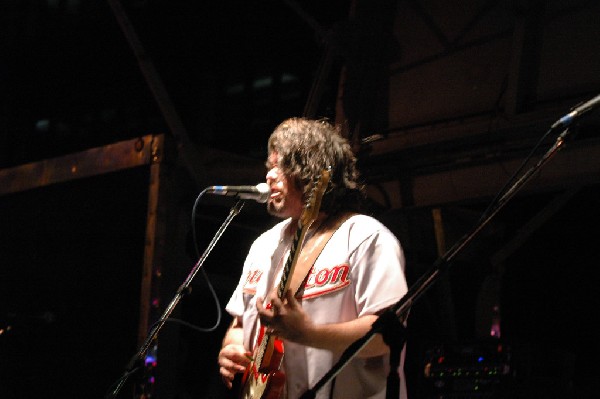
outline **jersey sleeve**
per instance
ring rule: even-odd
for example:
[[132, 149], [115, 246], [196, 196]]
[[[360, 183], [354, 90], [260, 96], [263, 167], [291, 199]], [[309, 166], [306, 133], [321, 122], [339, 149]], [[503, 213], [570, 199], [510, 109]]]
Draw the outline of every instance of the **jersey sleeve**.
[[374, 314], [398, 301], [407, 293], [408, 289], [405, 274], [405, 258], [400, 243], [394, 235], [382, 225], [359, 243], [351, 256], [352, 272], [356, 281], [355, 294], [356, 311], [359, 317], [365, 315]]

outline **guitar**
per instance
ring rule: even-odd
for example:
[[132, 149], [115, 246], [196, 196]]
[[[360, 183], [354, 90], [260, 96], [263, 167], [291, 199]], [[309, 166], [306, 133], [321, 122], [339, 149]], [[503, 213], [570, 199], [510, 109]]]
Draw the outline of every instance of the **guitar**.
[[[285, 384], [285, 375], [280, 369], [283, 359], [284, 352], [283, 341], [266, 331], [265, 327], [261, 325], [257, 340], [257, 347], [254, 352], [252, 361], [246, 369], [242, 377], [239, 398], [246, 399], [277, 399], [281, 397]], [[288, 258], [282, 272], [281, 278], [277, 288], [277, 294], [279, 298], [283, 298], [289, 287], [298, 258], [301, 246], [310, 227], [317, 218], [323, 195], [329, 183], [330, 177], [330, 168], [322, 171], [321, 176], [314, 185], [306, 205], [298, 222], [298, 227], [295, 233]]]

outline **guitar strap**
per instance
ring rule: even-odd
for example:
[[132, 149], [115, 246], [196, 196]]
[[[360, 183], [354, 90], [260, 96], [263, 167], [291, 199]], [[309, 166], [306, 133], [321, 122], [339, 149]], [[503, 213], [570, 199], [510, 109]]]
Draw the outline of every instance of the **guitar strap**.
[[321, 225], [317, 227], [315, 234], [308, 239], [302, 249], [296, 264], [294, 272], [290, 282], [290, 290], [294, 290], [296, 298], [301, 298], [305, 285], [313, 265], [327, 243], [333, 234], [341, 225], [341, 224], [355, 213], [350, 212], [338, 214], [323, 221]]

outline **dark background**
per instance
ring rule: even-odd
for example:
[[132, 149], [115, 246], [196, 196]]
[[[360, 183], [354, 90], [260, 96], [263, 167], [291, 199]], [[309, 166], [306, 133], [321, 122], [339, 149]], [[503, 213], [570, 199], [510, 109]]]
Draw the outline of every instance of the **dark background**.
[[[172, 204], [177, 222], [173, 261], [166, 266], [161, 303], [168, 303], [233, 204], [225, 199], [199, 206], [194, 244], [190, 220], [193, 203], [204, 184], [253, 184], [262, 179], [266, 137], [286, 117], [307, 114], [307, 104], [315, 105], [312, 115], [345, 121], [345, 135], [353, 142], [371, 199], [369, 211], [399, 236], [407, 255], [407, 275], [411, 285], [475, 225], [488, 204], [550, 125], [575, 105], [600, 93], [598, 6], [595, 1], [456, 2], [434, 1], [248, 1], [130, 0], [121, 2], [9, 0], [2, 2], [0, 81], [0, 171], [150, 134], [189, 138], [187, 145], [208, 158], [206, 177], [178, 159], [177, 172], [184, 175], [180, 197]], [[592, 112], [574, 126], [563, 159], [558, 156], [475, 237], [410, 311], [406, 370], [411, 397], [592, 398], [599, 389], [594, 369], [599, 347], [593, 329], [599, 303], [597, 263], [600, 181], [598, 166], [598, 112]], [[150, 171], [146, 166], [0, 196], [0, 356], [0, 397], [102, 397], [138, 348], [139, 303]], [[272, 223], [259, 204], [248, 204], [215, 248], [193, 286], [191, 294], [181, 302], [174, 317], [192, 324], [168, 323], [163, 330], [154, 398], [220, 398], [226, 396], [217, 372], [216, 356], [229, 319], [225, 313], [214, 331], [210, 331], [237, 281], [245, 254], [254, 237]], [[444, 357], [441, 367], [475, 371], [499, 365], [508, 367], [499, 377], [424, 378], [424, 365]], [[501, 306], [502, 339], [489, 337], [493, 305]], [[445, 246], [436, 241], [435, 210], [441, 212]], [[319, 67], [331, 49], [332, 63], [326, 73]], [[121, 23], [130, 24], [138, 42], [124, 34]], [[505, 174], [489, 173], [488, 165], [499, 165]], [[313, 104], [314, 82], [324, 83]], [[120, 396], [134, 395], [129, 383]], [[220, 300], [216, 303], [207, 280]]]
[[[171, 1], [134, 1], [116, 2], [122, 11], [113, 11], [108, 1], [4, 1], [3, 25], [2, 100], [3, 145], [0, 155], [1, 166], [6, 167], [73, 152], [145, 134], [167, 132], [168, 124], [150, 87], [160, 81], [192, 140], [196, 143], [263, 159], [264, 140], [275, 123], [292, 114], [301, 114], [317, 70], [323, 41], [286, 2], [270, 1], [251, 2], [239, 1], [203, 2], [175, 0]], [[301, 4], [324, 30], [347, 17], [349, 2], [312, 2]], [[337, 90], [335, 78], [328, 87], [321, 116], [334, 116], [331, 107]], [[137, 39], [134, 51], [119, 24], [130, 23]], [[154, 66], [156, 73], [148, 78], [141, 72], [146, 65]], [[143, 60], [135, 58], [141, 51]]]

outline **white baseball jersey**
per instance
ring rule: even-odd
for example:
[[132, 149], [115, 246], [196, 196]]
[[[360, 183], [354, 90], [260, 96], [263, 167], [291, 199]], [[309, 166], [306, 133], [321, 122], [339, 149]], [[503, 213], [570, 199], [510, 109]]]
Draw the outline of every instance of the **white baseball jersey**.
[[[374, 218], [364, 215], [354, 215], [344, 222], [333, 235], [317, 259], [309, 274], [302, 298], [302, 306], [315, 324], [339, 323], [352, 320], [365, 315], [371, 315], [397, 302], [408, 291], [404, 272], [405, 262], [403, 251], [396, 237], [382, 224]], [[291, 220], [287, 219], [264, 233], [253, 243], [246, 259], [240, 281], [225, 309], [234, 317], [241, 317], [244, 328], [244, 346], [253, 351], [258, 329], [257, 324], [256, 296], [264, 298], [279, 284], [282, 267], [290, 251], [291, 239], [283, 235]], [[335, 378], [334, 384], [327, 384], [317, 392], [316, 399], [354, 399], [385, 398], [386, 381], [389, 369], [389, 355], [370, 358], [353, 358]], [[284, 341], [284, 361], [283, 370], [286, 375], [287, 399], [296, 399], [317, 383], [328, 372], [338, 359], [332, 352]], [[403, 372], [404, 354], [403, 350], [399, 369], [401, 382], [400, 397], [406, 399], [406, 386]]]

